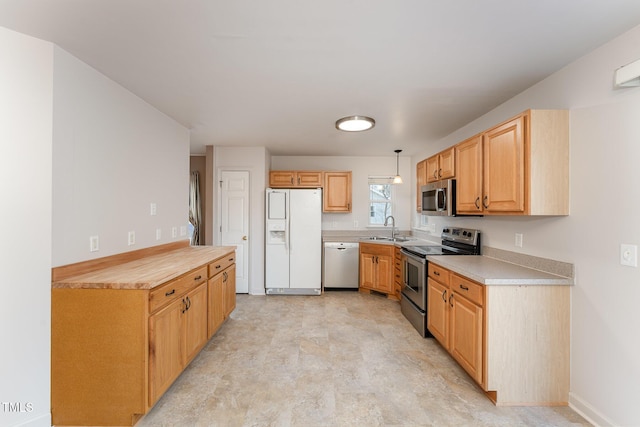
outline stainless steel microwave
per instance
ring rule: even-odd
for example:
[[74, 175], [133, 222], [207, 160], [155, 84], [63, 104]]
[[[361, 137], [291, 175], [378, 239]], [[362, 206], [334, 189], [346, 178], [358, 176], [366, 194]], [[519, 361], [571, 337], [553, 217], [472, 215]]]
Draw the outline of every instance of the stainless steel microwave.
[[421, 187], [422, 213], [426, 215], [439, 216], [456, 216], [456, 203], [455, 198], [456, 182], [453, 178], [429, 183]]

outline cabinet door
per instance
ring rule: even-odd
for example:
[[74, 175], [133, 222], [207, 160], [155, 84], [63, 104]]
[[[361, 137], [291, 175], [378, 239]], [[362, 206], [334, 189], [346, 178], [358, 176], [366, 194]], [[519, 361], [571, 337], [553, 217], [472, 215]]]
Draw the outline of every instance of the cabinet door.
[[449, 350], [449, 311], [448, 307], [449, 288], [428, 277], [427, 292], [427, 328], [445, 349]]
[[455, 147], [452, 147], [438, 154], [438, 160], [439, 166], [438, 175], [439, 179], [445, 179], [454, 178], [456, 170], [455, 165]]
[[223, 279], [224, 291], [224, 316], [226, 320], [229, 316], [236, 306], [236, 288], [235, 284], [236, 274], [236, 269], [235, 265], [225, 270], [225, 274]]
[[457, 213], [466, 213], [475, 214], [482, 213], [482, 187], [483, 161], [482, 136], [478, 135], [461, 143], [456, 146], [457, 177], [456, 182], [456, 209]]
[[224, 309], [224, 294], [223, 273], [221, 272], [211, 278], [208, 282], [208, 307], [209, 311], [208, 316], [208, 338], [211, 338], [223, 323], [225, 318]]
[[304, 187], [317, 188], [323, 186], [323, 173], [320, 171], [300, 171], [296, 173], [296, 180], [295, 185], [299, 187]]
[[352, 187], [351, 181], [352, 173], [350, 172], [324, 172], [323, 207], [323, 212], [331, 212], [335, 213], [344, 212], [351, 212], [351, 185]]
[[269, 176], [269, 183], [270, 187], [278, 188], [279, 187], [290, 188], [294, 186], [296, 177], [295, 172], [291, 171], [270, 171]]
[[204, 282], [185, 296], [186, 309], [183, 315], [183, 338], [185, 359], [184, 366], [193, 359], [206, 343], [208, 338], [207, 329], [208, 325], [207, 312], [207, 287]]
[[182, 331], [182, 313], [185, 307], [182, 299], [178, 299], [149, 318], [149, 404], [153, 405], [156, 401], [169, 387], [182, 371], [183, 366]]
[[451, 323], [450, 336], [450, 351], [452, 355], [474, 380], [482, 385], [483, 355], [483, 343], [482, 339], [483, 333], [483, 309], [456, 293], [453, 292], [450, 307], [450, 319]]
[[422, 207], [422, 198], [421, 187], [427, 183], [427, 169], [426, 165], [427, 161], [426, 159], [416, 164], [416, 210], [421, 213]]
[[484, 193], [483, 202], [485, 210], [489, 212], [524, 212], [525, 206], [525, 163], [524, 116], [520, 116], [484, 133]]
[[374, 289], [375, 273], [376, 268], [375, 259], [376, 256], [370, 253], [361, 252], [360, 257], [360, 287], [371, 289]]
[[438, 169], [439, 171], [438, 156], [436, 155], [431, 157], [426, 160], [426, 170], [427, 182], [433, 182], [438, 180]]
[[394, 262], [393, 257], [386, 255], [378, 255], [376, 258], [376, 278], [374, 282], [375, 289], [388, 294], [394, 294], [394, 280], [393, 276], [394, 270]]

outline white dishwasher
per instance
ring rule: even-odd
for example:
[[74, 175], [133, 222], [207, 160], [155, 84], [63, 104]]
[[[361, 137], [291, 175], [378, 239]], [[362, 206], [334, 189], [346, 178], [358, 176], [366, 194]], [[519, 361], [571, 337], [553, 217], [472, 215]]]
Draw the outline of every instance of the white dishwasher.
[[324, 242], [323, 282], [324, 288], [328, 290], [352, 289], [357, 290], [359, 286], [359, 243], [355, 242]]

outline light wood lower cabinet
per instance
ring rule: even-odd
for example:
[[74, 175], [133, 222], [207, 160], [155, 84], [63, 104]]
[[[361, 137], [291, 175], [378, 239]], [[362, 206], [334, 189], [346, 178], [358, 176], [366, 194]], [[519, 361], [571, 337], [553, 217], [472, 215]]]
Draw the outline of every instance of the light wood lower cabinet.
[[448, 285], [443, 284], [430, 277], [427, 280], [427, 302], [428, 306], [427, 311], [427, 328], [431, 333], [441, 344], [445, 349], [449, 350], [449, 305], [448, 301], [449, 291]]
[[375, 291], [387, 294], [389, 298], [395, 299], [394, 284], [395, 255], [393, 245], [360, 243], [360, 290]]
[[477, 383], [482, 384], [483, 376], [483, 308], [466, 299], [453, 291], [450, 295], [450, 334], [449, 351], [454, 358]]
[[482, 285], [429, 261], [427, 328], [460, 365], [482, 388], [490, 399], [497, 405], [568, 405], [569, 377], [570, 287], [558, 285]]
[[[205, 264], [171, 280], [148, 289], [135, 288], [142, 282], [138, 277], [163, 277], [175, 275], [175, 266], [180, 266], [183, 260], [178, 251], [159, 256], [156, 264], [146, 259], [131, 263], [134, 276], [121, 264], [108, 269], [93, 270], [95, 275], [87, 274], [65, 279], [63, 286], [52, 288], [51, 397], [51, 410], [53, 425], [133, 425], [150, 409], [200, 351], [219, 326], [212, 328], [220, 317], [222, 323], [235, 306], [235, 250], [208, 248], [197, 249], [185, 248], [183, 257], [197, 256]], [[216, 265], [220, 265], [220, 286], [212, 285]], [[209, 258], [197, 252], [216, 254]], [[94, 282], [86, 277], [96, 277]]]
[[207, 284], [203, 282], [193, 290], [149, 317], [149, 381], [150, 385], [149, 404], [153, 405], [181, 373], [188, 364], [202, 348], [207, 341]]

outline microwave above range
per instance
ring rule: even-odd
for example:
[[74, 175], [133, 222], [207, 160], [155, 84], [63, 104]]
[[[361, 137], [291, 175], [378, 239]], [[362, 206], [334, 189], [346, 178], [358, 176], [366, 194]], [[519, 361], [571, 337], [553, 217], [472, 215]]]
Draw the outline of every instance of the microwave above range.
[[456, 189], [456, 183], [455, 179], [447, 179], [426, 184], [421, 187], [422, 210], [422, 214], [434, 216], [456, 216], [456, 203], [455, 199]]

